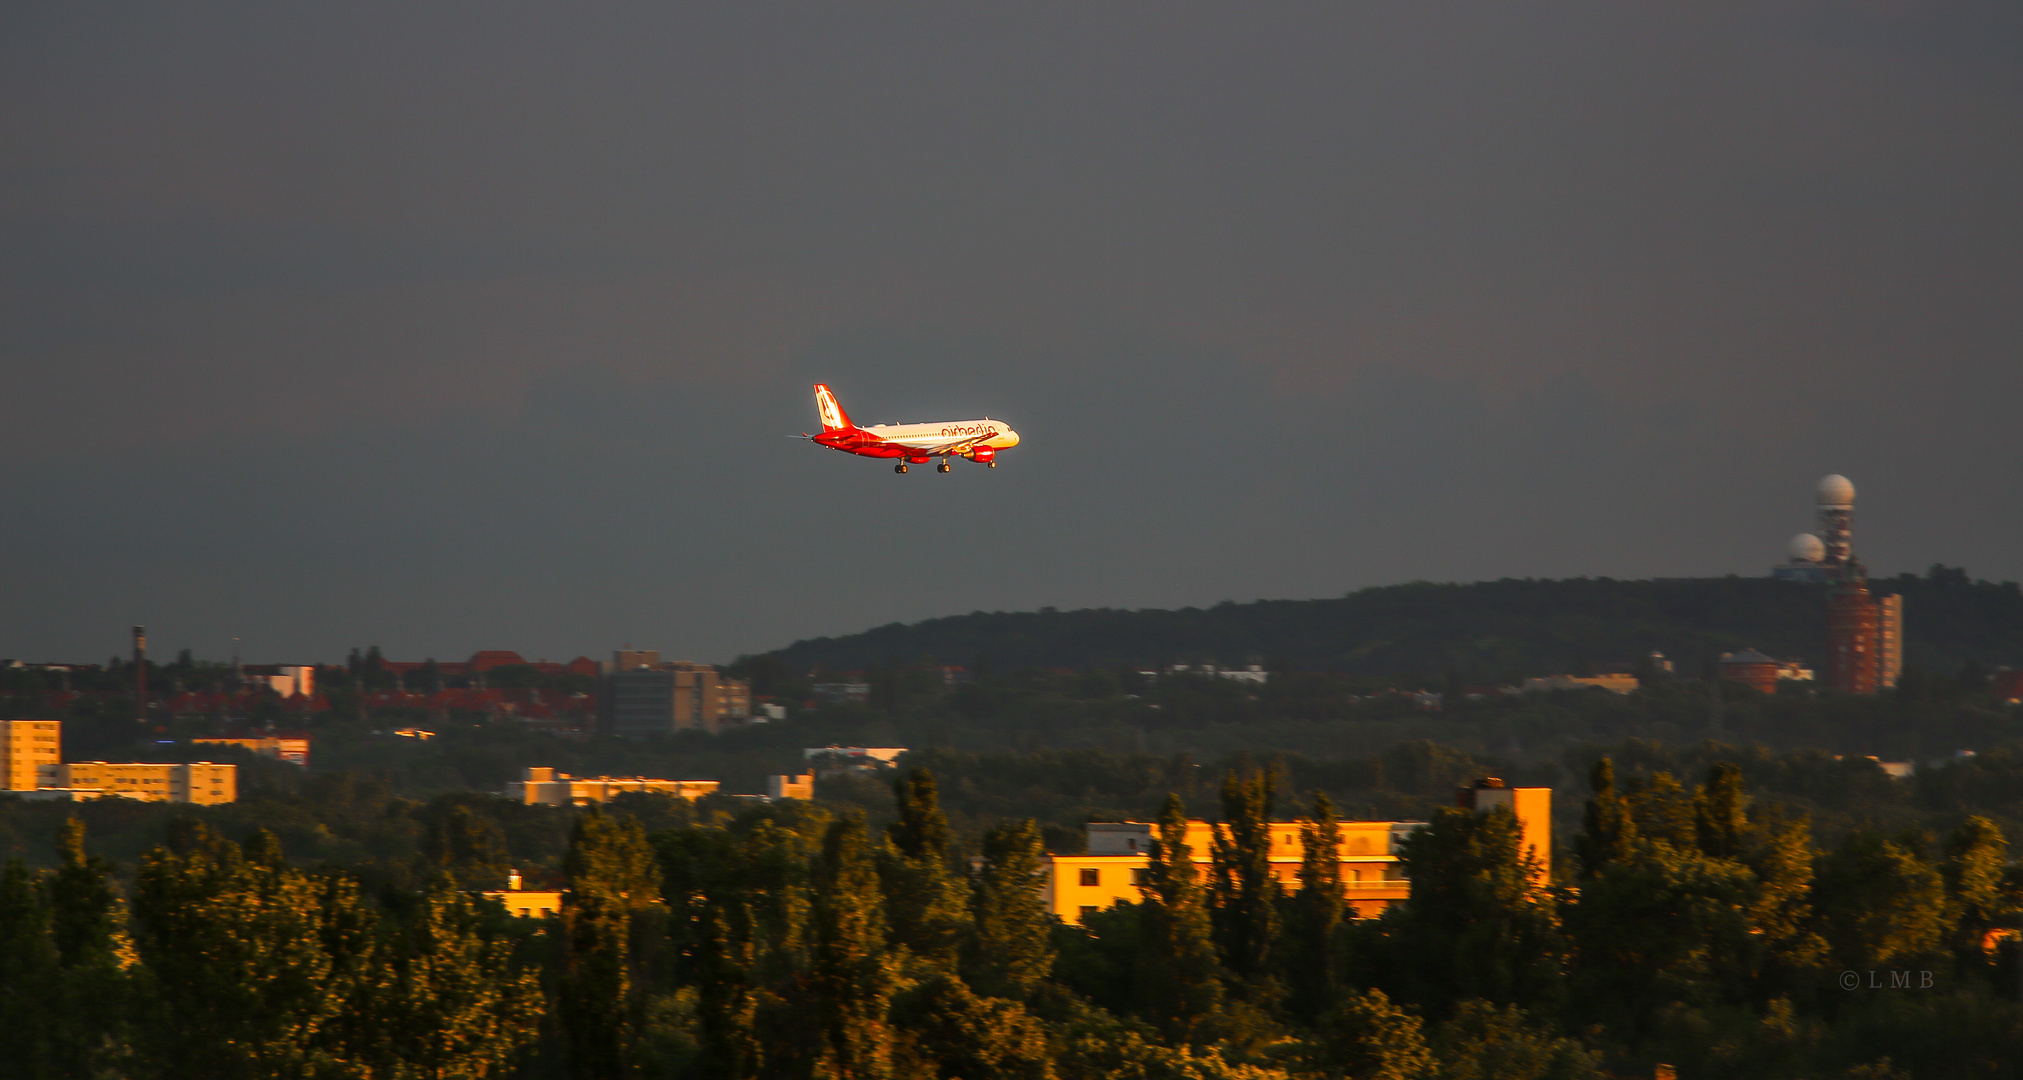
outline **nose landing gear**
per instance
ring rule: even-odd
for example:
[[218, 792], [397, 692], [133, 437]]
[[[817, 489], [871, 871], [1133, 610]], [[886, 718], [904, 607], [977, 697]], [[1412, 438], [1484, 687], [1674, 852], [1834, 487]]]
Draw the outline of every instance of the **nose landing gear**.
[[951, 471], [951, 467], [948, 461], [945, 458], [938, 466], [938, 471], [942, 473], [947, 473]]
[[908, 466], [903, 462], [895, 465], [894, 470], [896, 474], [904, 474], [908, 472]]

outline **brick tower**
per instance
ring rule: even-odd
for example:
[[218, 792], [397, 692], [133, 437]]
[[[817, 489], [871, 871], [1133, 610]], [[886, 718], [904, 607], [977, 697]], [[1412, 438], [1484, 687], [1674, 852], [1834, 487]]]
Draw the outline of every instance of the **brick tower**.
[[1845, 568], [1845, 576], [1832, 587], [1828, 611], [1828, 652], [1825, 683], [1829, 689], [1847, 693], [1874, 694], [1878, 687], [1878, 632], [1881, 613], [1876, 602], [1871, 598], [1860, 564], [1851, 562]]

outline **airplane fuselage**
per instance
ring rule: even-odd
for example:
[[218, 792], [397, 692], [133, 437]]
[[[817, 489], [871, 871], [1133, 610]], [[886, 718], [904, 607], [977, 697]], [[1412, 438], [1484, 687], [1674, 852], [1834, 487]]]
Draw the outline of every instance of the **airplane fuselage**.
[[[958, 456], [973, 457], [976, 449], [1000, 450], [1016, 446], [1020, 440], [1018, 434], [1003, 422], [984, 418], [943, 423], [878, 425], [823, 432], [813, 437], [814, 441], [831, 448], [868, 457], [889, 458], [907, 457], [917, 464], [927, 462], [934, 454], [934, 449], [953, 442], [971, 441], [970, 447]], [[983, 455], [984, 460], [994, 457], [992, 453]]]

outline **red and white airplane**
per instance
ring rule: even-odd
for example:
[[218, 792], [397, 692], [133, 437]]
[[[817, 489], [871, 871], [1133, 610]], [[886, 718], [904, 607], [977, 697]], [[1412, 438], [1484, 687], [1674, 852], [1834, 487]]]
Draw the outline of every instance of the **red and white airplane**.
[[988, 418], [924, 424], [881, 425], [865, 428], [854, 425], [826, 384], [814, 384], [814, 395], [822, 426], [821, 434], [801, 436], [832, 449], [867, 457], [899, 459], [893, 471], [906, 474], [909, 464], [925, 464], [935, 457], [942, 457], [937, 471], [950, 472], [949, 457], [963, 457], [995, 469], [997, 452], [1018, 445], [1021, 437], [1004, 422]]

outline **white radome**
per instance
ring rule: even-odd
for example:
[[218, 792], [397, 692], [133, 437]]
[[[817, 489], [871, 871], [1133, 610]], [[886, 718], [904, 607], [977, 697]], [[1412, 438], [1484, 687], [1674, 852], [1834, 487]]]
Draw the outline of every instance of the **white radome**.
[[1821, 479], [1818, 485], [1817, 494], [1819, 505], [1829, 507], [1851, 507], [1855, 499], [1855, 487], [1847, 478], [1838, 474], [1832, 474]]
[[1813, 533], [1802, 533], [1793, 537], [1788, 545], [1788, 554], [1793, 561], [1819, 563], [1825, 556], [1826, 548], [1822, 539]]

